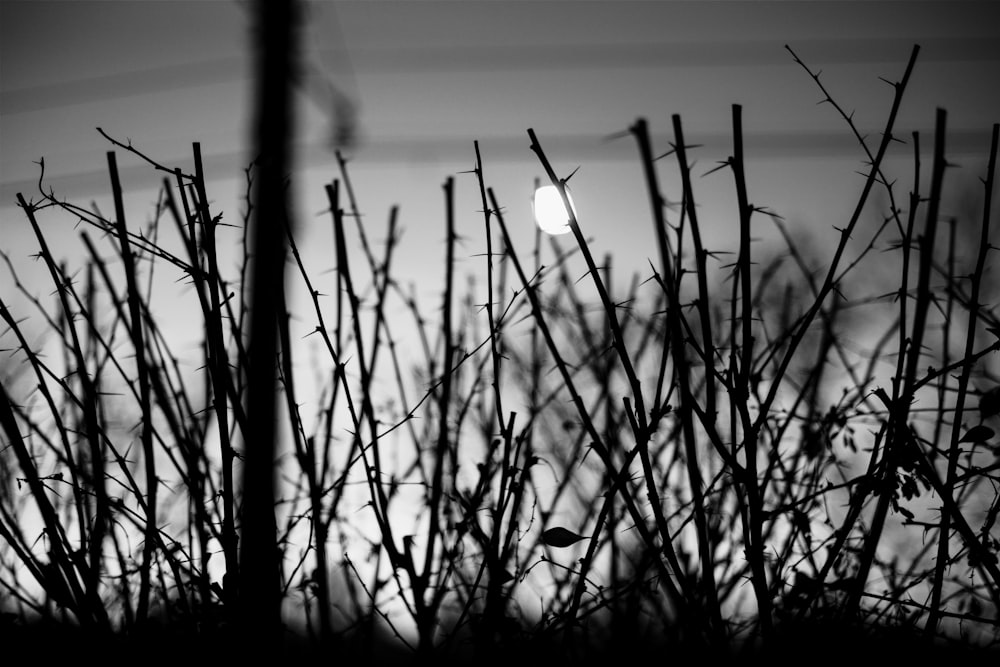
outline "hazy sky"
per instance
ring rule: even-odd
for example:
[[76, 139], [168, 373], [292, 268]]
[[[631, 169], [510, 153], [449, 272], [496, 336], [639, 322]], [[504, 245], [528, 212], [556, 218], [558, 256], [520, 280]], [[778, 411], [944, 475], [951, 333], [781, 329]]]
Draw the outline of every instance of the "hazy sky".
[[[913, 43], [922, 44], [920, 65], [903, 119], [913, 130], [930, 128], [935, 105], [949, 107], [952, 128], [966, 144], [987, 135], [1000, 107], [1000, 10], [996, 2], [885, 2], [467, 1], [458, 2], [353, 0], [311, 3], [304, 31], [304, 54], [314, 76], [302, 100], [307, 118], [300, 137], [316, 162], [326, 158], [320, 149], [333, 103], [327, 87], [331, 83], [357, 107], [360, 133], [359, 160], [420, 164], [467, 155], [469, 142], [476, 137], [510, 160], [523, 157], [525, 128], [531, 127], [582, 154], [608, 157], [600, 139], [644, 115], [657, 131], [667, 131], [670, 114], [681, 113], [691, 130], [728, 137], [730, 103], [744, 104], [749, 133], [781, 134], [772, 151], [822, 154], [852, 150], [830, 110], [810, 108], [818, 94], [782, 47], [789, 43], [811, 66], [826, 69], [826, 80], [846, 105], [858, 107], [860, 123], [876, 128], [886, 103], [876, 76], [897, 77]], [[59, 2], [2, 0], [0, 91], [3, 202], [36, 175], [31, 162], [44, 154], [53, 176], [76, 175], [66, 187], [87, 187], [87, 173], [101, 170], [104, 142], [92, 129], [99, 124], [115, 136], [127, 136], [165, 158], [184, 159], [191, 141], [201, 140], [208, 155], [243, 157], [250, 95], [249, 12], [236, 0]]]
[[[817, 106], [819, 90], [783, 47], [788, 43], [812, 68], [823, 71], [823, 80], [864, 132], [878, 133], [892, 98], [892, 89], [878, 78], [899, 79], [914, 42], [923, 47], [897, 128], [903, 137], [918, 129], [929, 147], [936, 106], [949, 110], [949, 146], [971, 180], [979, 175], [992, 124], [1000, 119], [1000, 2], [855, 2], [501, 1], [347, 0], [310, 3], [301, 44], [310, 75], [299, 96], [297, 211], [300, 230], [322, 229], [322, 244], [329, 244], [329, 226], [314, 222], [323, 206], [321, 185], [337, 174], [329, 146], [335, 91], [356, 111], [358, 144], [349, 154], [362, 209], [379, 237], [390, 206], [400, 203], [405, 252], [400, 270], [419, 278], [431, 268], [438, 286], [443, 221], [442, 182], [474, 164], [473, 140], [480, 140], [488, 180], [508, 209], [508, 223], [530, 230], [530, 184], [543, 173], [528, 147], [527, 128], [534, 128], [558, 171], [582, 167], [572, 182], [584, 232], [595, 238], [595, 253], [612, 252], [641, 271], [653, 237], [632, 138], [606, 140], [641, 117], [648, 118], [659, 152], [668, 150], [671, 114], [681, 114], [689, 143], [704, 144], [694, 155], [705, 171], [730, 153], [731, 104], [743, 104], [752, 201], [827, 231], [847, 215], [862, 181], [855, 173], [863, 156], [844, 123], [829, 105]], [[47, 182], [66, 198], [101, 201], [108, 189], [105, 153], [111, 146], [93, 129], [98, 126], [165, 163], [191, 169], [191, 142], [201, 141], [211, 179], [210, 196], [229, 221], [239, 219], [251, 104], [250, 17], [246, 3], [233, 0], [20, 2], [1, 0], [0, 5], [0, 242], [19, 261], [34, 251], [22, 214], [12, 207], [15, 193], [36, 194], [37, 158], [45, 157]], [[723, 172], [695, 183], [703, 195], [709, 237], [725, 239], [730, 228], [731, 177]], [[131, 221], [144, 222], [160, 176], [119, 150]], [[458, 175], [458, 229], [469, 238], [467, 259], [482, 251], [478, 191], [472, 176]], [[673, 166], [662, 163], [667, 197], [679, 198]], [[908, 176], [909, 147], [896, 149]]]

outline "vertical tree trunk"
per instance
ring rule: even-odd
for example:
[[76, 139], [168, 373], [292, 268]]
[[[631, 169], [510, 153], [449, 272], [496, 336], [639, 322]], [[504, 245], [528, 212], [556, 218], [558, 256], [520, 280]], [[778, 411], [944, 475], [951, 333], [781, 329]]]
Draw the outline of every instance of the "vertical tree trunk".
[[292, 0], [258, 0], [255, 4], [256, 71], [255, 134], [257, 170], [251, 253], [252, 257], [248, 386], [248, 410], [249, 430], [245, 438], [246, 455], [243, 482], [240, 601], [242, 630], [247, 641], [241, 647], [249, 651], [274, 647], [280, 639], [281, 628], [279, 567], [274, 509], [274, 486], [277, 338], [278, 316], [284, 308], [285, 225], [290, 223], [285, 178], [291, 160], [290, 149], [292, 129], [290, 94], [292, 79], [297, 3]]

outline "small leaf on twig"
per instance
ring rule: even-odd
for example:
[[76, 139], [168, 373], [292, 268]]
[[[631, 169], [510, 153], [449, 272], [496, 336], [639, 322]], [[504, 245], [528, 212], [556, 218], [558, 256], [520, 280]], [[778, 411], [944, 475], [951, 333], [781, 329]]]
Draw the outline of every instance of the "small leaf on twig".
[[584, 537], [566, 529], [561, 527], [554, 527], [543, 532], [541, 538], [543, 543], [549, 546], [560, 548], [568, 547], [580, 540], [584, 539]]
[[967, 442], [982, 443], [994, 436], [994, 431], [989, 427], [982, 425], [978, 425], [969, 429], [958, 442]]

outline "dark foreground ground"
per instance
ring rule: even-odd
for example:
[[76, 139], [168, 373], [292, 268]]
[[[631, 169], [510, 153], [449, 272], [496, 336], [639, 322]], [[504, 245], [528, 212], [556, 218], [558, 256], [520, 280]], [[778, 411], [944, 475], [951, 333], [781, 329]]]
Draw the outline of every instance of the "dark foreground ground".
[[471, 642], [455, 644], [449, 652], [420, 656], [398, 649], [386, 640], [352, 643], [336, 640], [322, 650], [305, 641], [289, 641], [271, 655], [246, 640], [177, 632], [163, 626], [144, 637], [99, 636], [76, 627], [43, 623], [27, 625], [8, 619], [0, 624], [0, 665], [28, 664], [25, 660], [40, 661], [45, 664], [89, 663], [96, 659], [136, 665], [162, 664], [177, 667], [205, 664], [224, 666], [241, 664], [292, 665], [316, 664], [339, 665], [506, 665], [513, 667], [573, 665], [611, 667], [666, 665], [700, 665], [751, 664], [781, 665], [838, 664], [848, 667], [871, 664], [910, 666], [933, 664], [961, 667], [976, 665], [1000, 665], [1000, 648], [975, 648], [969, 644], [928, 641], [918, 632], [881, 629], [877, 632], [846, 628], [835, 623], [815, 622], [780, 629], [779, 638], [765, 648], [722, 646], [679, 646], [648, 639], [601, 646], [583, 643], [568, 647], [560, 641], [545, 641], [524, 637], [477, 650]]

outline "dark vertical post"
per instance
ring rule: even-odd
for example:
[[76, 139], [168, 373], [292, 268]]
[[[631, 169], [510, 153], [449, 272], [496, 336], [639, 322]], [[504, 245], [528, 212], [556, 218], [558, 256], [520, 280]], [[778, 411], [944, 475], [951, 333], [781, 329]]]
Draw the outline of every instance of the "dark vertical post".
[[254, 137], [257, 154], [256, 216], [252, 221], [252, 255], [248, 389], [248, 431], [245, 435], [246, 455], [243, 482], [243, 503], [240, 570], [241, 625], [245, 635], [244, 650], [272, 647], [280, 640], [280, 576], [274, 508], [277, 323], [284, 306], [285, 225], [290, 223], [285, 177], [291, 163], [290, 142], [293, 121], [290, 109], [297, 3], [292, 0], [256, 0], [255, 7], [256, 99]]

